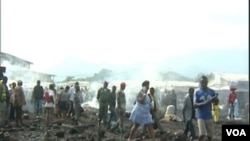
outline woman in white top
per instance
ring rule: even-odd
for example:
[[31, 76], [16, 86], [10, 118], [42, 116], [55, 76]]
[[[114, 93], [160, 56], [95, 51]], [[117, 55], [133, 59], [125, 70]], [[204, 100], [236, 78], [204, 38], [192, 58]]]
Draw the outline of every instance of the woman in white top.
[[47, 126], [51, 126], [52, 118], [54, 111], [54, 97], [53, 84], [50, 84], [49, 86], [49, 90], [47, 91], [45, 91], [45, 101], [46, 117], [46, 124]]

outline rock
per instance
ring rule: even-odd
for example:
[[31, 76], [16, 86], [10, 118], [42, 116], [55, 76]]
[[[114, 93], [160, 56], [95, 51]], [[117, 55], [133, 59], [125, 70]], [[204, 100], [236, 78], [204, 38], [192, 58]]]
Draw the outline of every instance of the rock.
[[116, 139], [114, 138], [108, 138], [106, 139], [102, 140], [104, 141], [116, 141]]
[[56, 125], [61, 126], [63, 122], [64, 121], [58, 120], [57, 121], [53, 121], [52, 124], [58, 124]]
[[46, 131], [44, 134], [44, 137], [51, 137], [52, 135], [48, 132], [50, 131]]
[[[81, 116], [79, 122], [79, 126], [73, 126], [71, 123], [71, 119], [67, 117], [60, 119], [53, 118], [53, 122], [52, 127], [54, 128], [47, 128], [45, 124], [45, 117], [41, 118], [40, 121], [33, 119], [24, 119], [24, 123], [25, 123], [31, 126], [28, 128], [16, 128], [15, 121], [11, 121], [11, 124], [13, 124], [13, 128], [6, 128], [2, 129], [2, 132], [10, 132], [10, 137], [15, 141], [15, 137], [18, 137], [18, 140], [27, 141], [56, 141], [54, 140], [61, 141], [96, 141], [98, 140], [103, 141], [111, 141], [116, 140], [114, 141], [122, 140], [119, 131], [118, 127], [113, 133], [109, 130], [104, 129], [99, 131], [97, 127], [97, 122], [96, 109], [92, 110], [92, 109], [84, 113], [88, 116]], [[179, 140], [183, 139], [181, 133], [184, 126], [183, 122], [176, 121], [172, 120], [167, 122], [161, 122], [162, 125], [166, 132], [162, 134], [157, 130], [155, 135], [157, 140], [166, 141], [170, 141]], [[216, 125], [214, 141], [220, 141], [221, 133], [221, 126], [222, 122], [228, 124], [232, 124], [229, 122], [238, 122], [239, 123], [243, 121], [229, 121], [223, 120], [225, 121], [220, 122]], [[133, 123], [126, 118], [125, 117], [124, 126], [124, 138], [126, 138]], [[141, 134], [142, 129], [140, 125], [135, 136], [137, 140], [150, 141], [147, 132], [144, 139]], [[194, 126], [197, 133], [198, 131], [197, 122], [198, 121], [194, 120]], [[31, 118], [36, 116], [29, 114]], [[2, 139], [1, 136], [4, 137], [0, 132], [0, 139]], [[126, 113], [129, 114], [129, 112]]]
[[12, 137], [12, 135], [9, 139], [9, 141], [18, 141], [19, 140], [18, 137]]
[[65, 133], [62, 131], [60, 131], [55, 134], [58, 138], [64, 138], [65, 137]]
[[160, 135], [160, 141], [171, 141], [175, 140], [175, 135], [170, 131], [168, 131]]
[[38, 128], [35, 126], [31, 126], [29, 127], [30, 131], [34, 131]]
[[174, 115], [175, 111], [175, 106], [174, 105], [171, 105], [167, 106], [166, 114], [170, 115]]
[[86, 134], [78, 134], [78, 139], [83, 139], [84, 141], [87, 137]]
[[98, 130], [98, 136], [100, 137], [104, 137], [105, 133], [105, 131], [103, 130]]
[[52, 124], [52, 128], [56, 129], [60, 129], [60, 126], [57, 124]]
[[34, 122], [40, 122], [41, 120], [41, 118], [37, 118], [32, 121]]
[[178, 131], [174, 133], [174, 137], [175, 141], [185, 141], [186, 140], [186, 136], [181, 132], [183, 131]]
[[41, 141], [55, 141], [57, 139], [54, 137], [43, 137], [42, 136]]
[[29, 119], [29, 114], [28, 113], [24, 113], [22, 116], [23, 119]]
[[4, 133], [2, 132], [0, 132], [0, 139], [3, 138], [4, 138]]
[[78, 130], [74, 128], [70, 128], [72, 129], [69, 129], [67, 133], [70, 134], [77, 134], [78, 132]]

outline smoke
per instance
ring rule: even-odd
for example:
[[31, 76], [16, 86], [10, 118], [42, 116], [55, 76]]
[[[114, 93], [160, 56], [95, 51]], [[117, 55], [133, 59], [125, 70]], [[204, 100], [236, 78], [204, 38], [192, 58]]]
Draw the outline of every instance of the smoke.
[[[7, 70], [5, 74], [4, 75], [8, 77], [8, 80], [7, 85], [9, 86], [14, 82], [18, 83], [17, 82], [18, 80], [22, 80], [23, 84], [23, 88], [26, 102], [26, 105], [23, 106], [23, 110], [26, 111], [33, 113], [34, 111], [34, 103], [31, 103], [32, 93], [32, 92], [37, 80], [41, 80], [41, 85], [43, 85], [43, 87], [48, 86], [50, 80], [51, 79], [42, 73], [39, 73], [26, 68], [21, 67], [17, 66], [13, 66], [10, 64], [6, 62], [4, 65], [6, 66]], [[9, 88], [10, 90], [10, 87]]]
[[93, 107], [98, 108], [99, 104], [96, 98], [98, 89], [102, 87], [103, 85], [103, 81], [105, 80], [109, 82], [108, 88], [111, 89], [114, 84], [117, 88], [117, 92], [119, 91], [121, 82], [125, 82], [126, 84], [125, 92], [127, 103], [127, 110], [130, 111], [136, 98], [136, 94], [141, 90], [141, 85], [144, 80], [149, 80], [150, 82], [150, 86], [155, 87], [160, 87], [160, 88], [165, 86], [165, 82], [163, 81], [158, 67], [156, 66], [159, 64], [149, 64], [151, 63], [143, 65], [137, 66], [132, 66], [131, 68], [123, 69], [124, 70], [117, 69], [113, 70], [110, 74], [101, 80], [97, 81], [90, 82], [88, 93], [91, 94], [92, 99], [89, 101], [82, 104], [84, 106], [89, 106]]
[[90, 84], [87, 92], [90, 97], [90, 100], [87, 101], [82, 104], [82, 107], [88, 106], [96, 108], [99, 108], [99, 104], [97, 100], [97, 93], [98, 89], [102, 87], [102, 84], [99, 82], [91, 82]]

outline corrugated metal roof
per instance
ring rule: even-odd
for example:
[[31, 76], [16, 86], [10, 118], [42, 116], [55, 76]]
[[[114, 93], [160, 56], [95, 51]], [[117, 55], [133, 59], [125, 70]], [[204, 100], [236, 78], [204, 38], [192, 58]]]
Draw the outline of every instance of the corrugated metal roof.
[[216, 76], [224, 79], [228, 81], [249, 81], [249, 75], [247, 74], [233, 73], [224, 73], [215, 72], [211, 73], [216, 77]]

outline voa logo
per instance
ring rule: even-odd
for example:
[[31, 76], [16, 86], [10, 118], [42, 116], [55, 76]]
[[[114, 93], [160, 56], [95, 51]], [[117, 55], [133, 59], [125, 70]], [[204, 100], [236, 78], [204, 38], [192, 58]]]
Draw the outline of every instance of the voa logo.
[[230, 136], [246, 136], [246, 133], [244, 129], [238, 130], [240, 129], [226, 129], [227, 135]]

